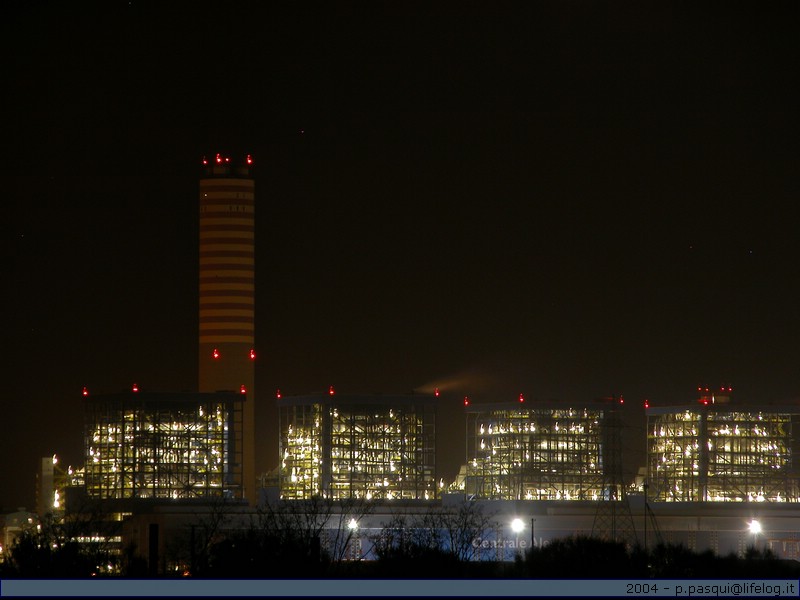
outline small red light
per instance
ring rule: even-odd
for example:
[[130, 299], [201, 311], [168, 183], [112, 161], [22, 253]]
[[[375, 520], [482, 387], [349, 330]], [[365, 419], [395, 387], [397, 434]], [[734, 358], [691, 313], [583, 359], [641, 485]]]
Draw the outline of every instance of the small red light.
[[228, 157], [226, 157], [225, 160], [226, 163], [230, 162], [230, 158]]
[[649, 402], [646, 398], [644, 402], [644, 407], [645, 409], [649, 408]]
[[240, 388], [240, 393], [242, 394], [246, 394], [246, 389], [245, 385], [241, 385]]
[[246, 163], [249, 165], [251, 165], [253, 162], [251, 155], [248, 154], [246, 158]]
[[521, 394], [519, 396], [519, 402], [522, 403], [524, 402], [524, 396], [525, 395]]
[[216, 156], [216, 161], [219, 165], [222, 161], [222, 158], [219, 153]]
[[621, 395], [619, 401], [620, 404], [624, 404], [624, 399]]
[[138, 384], [134, 383], [132, 386], [132, 391], [135, 393], [139, 391], [139, 387]]
[[85, 397], [89, 395], [88, 389], [85, 385], [82, 390], [82, 395]]
[[329, 395], [332, 396], [335, 394], [334, 386], [332, 384], [329, 388]]
[[465, 396], [464, 399], [464, 406], [468, 406], [469, 405], [469, 401], [468, 397]]
[[276, 392], [276, 398], [280, 399], [282, 396], [280, 389], [277, 389]]
[[728, 387], [728, 391], [730, 392], [732, 391], [732, 387]]
[[697, 389], [698, 392], [702, 391], [702, 389], [699, 385]]
[[208, 163], [207, 159], [204, 157], [203, 156], [202, 163], [203, 165], [207, 165]]
[[436, 389], [435, 387], [434, 393], [435, 397], [439, 397], [440, 394], [438, 386]]
[[220, 357], [220, 353], [218, 349], [216, 348], [214, 348], [212, 352], [212, 358], [215, 359], [219, 359]]
[[251, 360], [255, 360], [256, 356], [255, 350], [253, 349], [251, 349], [249, 353], [249, 357]]

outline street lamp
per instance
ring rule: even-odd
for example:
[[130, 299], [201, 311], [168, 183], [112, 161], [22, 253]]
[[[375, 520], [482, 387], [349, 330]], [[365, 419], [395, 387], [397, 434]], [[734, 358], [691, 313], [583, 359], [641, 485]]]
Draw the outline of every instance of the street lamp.
[[757, 535], [762, 532], [762, 526], [759, 520], [752, 519], [748, 525], [749, 532], [753, 534], [753, 547], [755, 550], [756, 546]]
[[511, 530], [515, 533], [516, 537], [515, 546], [515, 550], [519, 552], [519, 534], [524, 531], [525, 525], [523, 520], [519, 518], [514, 518], [511, 523]]
[[533, 548], [536, 546], [535, 539], [535, 524], [536, 520], [535, 518], [531, 518], [531, 548]]
[[517, 534], [521, 533], [524, 529], [525, 526], [523, 521], [519, 518], [515, 518], [511, 523], [512, 532], [513, 531]]

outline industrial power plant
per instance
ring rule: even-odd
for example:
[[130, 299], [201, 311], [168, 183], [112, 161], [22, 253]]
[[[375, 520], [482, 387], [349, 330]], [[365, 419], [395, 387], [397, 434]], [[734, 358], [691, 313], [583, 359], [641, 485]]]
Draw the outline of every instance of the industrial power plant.
[[[500, 525], [477, 541], [482, 549], [491, 538], [490, 551], [475, 554], [475, 560], [512, 560], [519, 548], [544, 545], [561, 536], [586, 535], [635, 543], [679, 542], [694, 550], [741, 553], [754, 542], [787, 559], [800, 559], [800, 538], [795, 525], [800, 514], [800, 406], [773, 406], [737, 401], [731, 387], [699, 388], [692, 400], [678, 399], [674, 405], [646, 406], [646, 460], [635, 477], [624, 478], [622, 437], [624, 398], [614, 395], [578, 402], [536, 401], [523, 397], [478, 403], [463, 399], [464, 461], [455, 479], [446, 481], [437, 468], [437, 408], [444, 398], [438, 394], [353, 394], [333, 388], [305, 395], [264, 394], [255, 390], [256, 341], [255, 336], [255, 190], [252, 156], [233, 158], [219, 154], [203, 160], [199, 182], [199, 378], [197, 392], [153, 392], [133, 387], [126, 393], [108, 394], [84, 389], [84, 465], [62, 470], [55, 460], [45, 459], [39, 481], [40, 512], [70, 513], [70, 502], [106, 503], [127, 524], [120, 547], [131, 541], [146, 560], [164, 556], [171, 537], [214, 502], [229, 502], [243, 519], [270, 502], [306, 502], [314, 498], [372, 503], [373, 510], [359, 521], [357, 559], [370, 559], [370, 533], [399, 511], [448, 510], [468, 502], [487, 507]], [[275, 472], [256, 473], [256, 413], [267, 401], [276, 403], [279, 421]], [[179, 567], [157, 559], [159, 573]]]

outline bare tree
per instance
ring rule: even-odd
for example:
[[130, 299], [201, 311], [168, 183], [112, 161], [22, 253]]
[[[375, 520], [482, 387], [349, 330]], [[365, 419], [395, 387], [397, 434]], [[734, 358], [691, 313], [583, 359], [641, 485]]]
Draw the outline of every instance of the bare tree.
[[412, 557], [415, 553], [416, 542], [412, 539], [412, 530], [410, 526], [410, 519], [407, 515], [395, 512], [387, 523], [383, 523], [380, 530], [370, 538], [375, 554], [379, 560], [388, 560], [400, 557]]
[[479, 551], [479, 545], [475, 545], [475, 541], [480, 539], [486, 530], [497, 528], [496, 512], [487, 513], [481, 504], [471, 501], [464, 501], [456, 510], [446, 511], [442, 510], [435, 514], [433, 522], [437, 529], [442, 548], [448, 552], [460, 561], [469, 561], [474, 559]]
[[[361, 519], [373, 511], [374, 504], [369, 500], [354, 498], [338, 501], [332, 518], [329, 522], [331, 526], [327, 527], [325, 531], [327, 539], [327, 549], [332, 562], [337, 565], [352, 557], [353, 544], [361, 538], [357, 537]], [[358, 559], [363, 558], [363, 551], [357, 548]]]
[[269, 547], [280, 549], [279, 561], [285, 561], [292, 556], [306, 564], [326, 563], [338, 564], [346, 560], [352, 550], [361, 519], [374, 510], [371, 501], [360, 499], [335, 500], [317, 496], [306, 500], [279, 501], [267, 504], [259, 509], [251, 525], [252, 533], [266, 554], [270, 554]]
[[398, 558], [420, 558], [433, 553], [448, 556], [460, 562], [473, 560], [479, 553], [480, 547], [474, 543], [483, 536], [485, 531], [496, 527], [495, 513], [486, 513], [481, 505], [467, 501], [455, 508], [449, 510], [432, 507], [423, 514], [412, 517], [402, 514], [395, 514], [372, 539], [375, 551], [379, 559]]
[[189, 560], [189, 571], [194, 576], [207, 572], [210, 567], [210, 559], [213, 546], [225, 538], [231, 520], [233, 504], [223, 497], [213, 498], [210, 503], [203, 506], [209, 510], [202, 512], [197, 520], [189, 525], [189, 537], [188, 544], [181, 540], [177, 541], [176, 550], [188, 547], [190, 553]]

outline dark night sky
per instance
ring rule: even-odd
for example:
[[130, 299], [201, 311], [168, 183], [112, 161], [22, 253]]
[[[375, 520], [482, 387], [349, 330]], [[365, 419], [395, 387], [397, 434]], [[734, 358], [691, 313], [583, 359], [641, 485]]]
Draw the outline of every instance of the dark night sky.
[[628, 399], [634, 451], [642, 445], [644, 397], [657, 404], [693, 401], [696, 384], [733, 384], [738, 398], [752, 402], [795, 401], [800, 395], [800, 242], [798, 238], [798, 16], [792, 3], [604, 2], [133, 2], [4, 2], [0, 8], [4, 110], [0, 118], [3, 354], [0, 510], [34, 506], [35, 473], [40, 457], [57, 452], [74, 465], [81, 463], [81, 388], [114, 393], [132, 384], [163, 391], [194, 390], [197, 384], [197, 182], [203, 154], [251, 154], [256, 158], [258, 411], [263, 469], [277, 465], [274, 389], [290, 394], [323, 391], [331, 384], [348, 393], [444, 389], [440, 467], [451, 478], [464, 456], [460, 398], [490, 401], [526, 398], [585, 401], [617, 392]]

